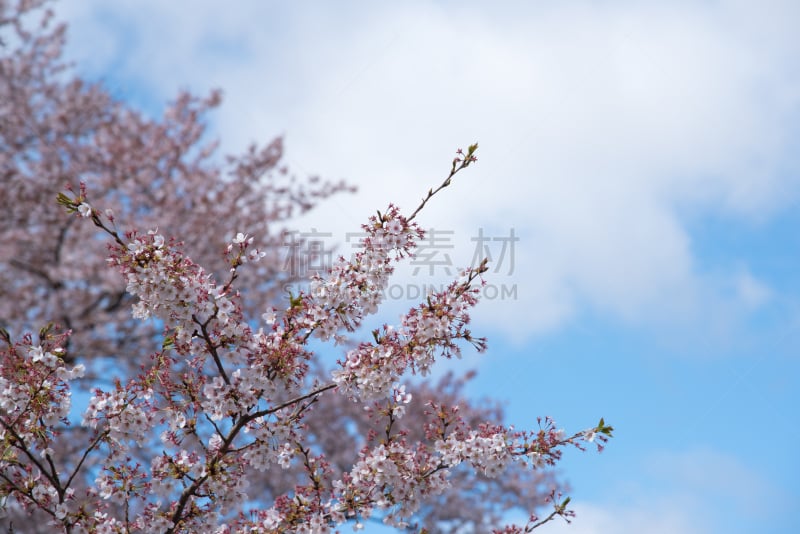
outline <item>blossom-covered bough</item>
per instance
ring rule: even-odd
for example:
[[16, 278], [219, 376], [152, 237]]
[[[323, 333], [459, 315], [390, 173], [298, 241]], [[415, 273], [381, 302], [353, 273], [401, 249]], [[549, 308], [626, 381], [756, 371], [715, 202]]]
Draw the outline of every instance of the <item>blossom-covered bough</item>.
[[[364, 317], [377, 311], [395, 264], [410, 255], [425, 232], [414, 221], [423, 205], [475, 159], [477, 144], [456, 155], [447, 179], [407, 218], [395, 205], [369, 219], [361, 249], [350, 261], [340, 258], [327, 274], [314, 276], [307, 289], [291, 296], [284, 310], [266, 309], [259, 326], [247, 321], [242, 312], [242, 296], [237, 285], [240, 271], [264, 258], [253, 237], [238, 233], [223, 252], [230, 271], [224, 280], [217, 280], [183, 253], [180, 243], [155, 230], [119, 232], [113, 212], [93, 204], [86, 186], [58, 194], [58, 202], [76, 217], [93, 223], [111, 238], [107, 263], [124, 277], [128, 292], [137, 298], [132, 314], [139, 319], [157, 318], [164, 327], [162, 349], [142, 358], [137, 375], [94, 390], [80, 422], [70, 419], [70, 382], [82, 376], [84, 366], [67, 364], [66, 341], [69, 334], [48, 328], [15, 341], [4, 330], [0, 378], [0, 494], [4, 506], [45, 513], [53, 529], [69, 532], [329, 532], [349, 522], [356, 530], [375, 517], [399, 529], [414, 527], [416, 513], [433, 497], [448, 493], [450, 475], [465, 466], [493, 480], [517, 469], [537, 470], [557, 463], [565, 447], [594, 443], [600, 450], [613, 430], [602, 421], [589, 430], [567, 435], [548, 418], [540, 419], [536, 431], [520, 431], [488, 421], [476, 424], [461, 417], [458, 405], [411, 397], [403, 383], [410, 373], [426, 374], [438, 358], [459, 356], [461, 342], [485, 350], [486, 342], [469, 331], [469, 310], [476, 304], [487, 262], [465, 271], [444, 290], [430, 293], [421, 304], [409, 310], [397, 325], [374, 330], [369, 341], [357, 340]], [[319, 406], [339, 397], [363, 407], [378, 430], [369, 433], [353, 465], [342, 471], [334, 468], [304, 420]], [[326, 382], [311, 372], [311, 337], [351, 347]], [[277, 473], [295, 466], [302, 467], [293, 489], [266, 501], [250, 483], [253, 473]], [[557, 516], [571, 517], [567, 502], [553, 490], [551, 512], [524, 525], [503, 527], [497, 532], [528, 532]], [[399, 423], [415, 402], [426, 402], [422, 437], [412, 437]], [[81, 425], [80, 442], [71, 444], [80, 453], [59, 457], [55, 444]]]

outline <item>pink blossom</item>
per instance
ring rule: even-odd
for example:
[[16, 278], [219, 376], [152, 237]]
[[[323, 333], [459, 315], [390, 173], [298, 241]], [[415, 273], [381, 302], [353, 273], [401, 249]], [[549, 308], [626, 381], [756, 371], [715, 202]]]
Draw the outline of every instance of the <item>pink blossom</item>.
[[[0, 328], [0, 489], [17, 525], [41, 522], [42, 528], [67, 532], [331, 532], [348, 522], [358, 531], [372, 518], [400, 528], [454, 524], [463, 530], [487, 531], [507, 502], [534, 507], [543, 503], [539, 482], [553, 480], [539, 471], [556, 464], [567, 446], [604, 445], [613, 430], [604, 423], [570, 436], [545, 417], [536, 430], [520, 431], [499, 424], [501, 410], [464, 398], [461, 381], [408, 381], [412, 375], [427, 375], [440, 359], [458, 357], [465, 348], [486, 349], [486, 341], [470, 332], [470, 311], [477, 303], [486, 263], [470, 270], [404, 313], [397, 325], [385, 325], [364, 336], [360, 329], [368, 316], [377, 312], [396, 264], [411, 256], [424, 234], [415, 219], [431, 198], [474, 160], [477, 144], [457, 154], [448, 177], [409, 215], [393, 204], [365, 222], [361, 249], [350, 261], [340, 256], [328, 272], [313, 275], [306, 288], [281, 301], [286, 283], [298, 281], [274, 251], [282, 246], [286, 219], [347, 186], [315, 180], [299, 183], [282, 169], [280, 139], [230, 160], [225, 172], [212, 157], [214, 146], [204, 146], [203, 114], [220, 102], [218, 93], [202, 99], [181, 93], [159, 121], [149, 119], [113, 99], [102, 86], [72, 79], [59, 58], [65, 28], [53, 28], [34, 3], [0, 4], [3, 31], [16, 31], [0, 60], [13, 77], [0, 77], [0, 101], [16, 103], [0, 108], [4, 135], [13, 136], [15, 154], [0, 154], [0, 164], [11, 181], [4, 210], [13, 224], [0, 227], [1, 277], [14, 273], [0, 308], [15, 332], [38, 331], [14, 336]], [[345, 351], [333, 372], [325, 370], [313, 349], [331, 340]], [[72, 407], [73, 388], [94, 385], [80, 414]], [[29, 201], [51, 190], [66, 213]], [[38, 325], [56, 317], [73, 330]], [[114, 377], [98, 364], [114, 357]], [[445, 492], [455, 505], [434, 506]], [[64, 187], [64, 179], [85, 181]], [[566, 517], [565, 503], [554, 510]]]

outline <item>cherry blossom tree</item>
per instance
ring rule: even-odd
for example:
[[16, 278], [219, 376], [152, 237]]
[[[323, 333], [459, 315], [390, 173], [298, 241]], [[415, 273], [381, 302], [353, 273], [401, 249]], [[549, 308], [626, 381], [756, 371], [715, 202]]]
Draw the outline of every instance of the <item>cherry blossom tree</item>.
[[[328, 273], [312, 276], [305, 290], [286, 299], [281, 288], [296, 279], [281, 256], [289, 219], [333, 194], [351, 189], [345, 183], [296, 179], [282, 164], [280, 139], [219, 164], [214, 143], [206, 140], [204, 116], [219, 103], [219, 93], [203, 99], [182, 93], [160, 119], [149, 118], [112, 97], [102, 85], [75, 78], [60, 58], [66, 32], [36, 0], [13, 5], [0, 0], [0, 169], [6, 202], [0, 217], [0, 436], [0, 506], [6, 531], [43, 532], [323, 532], [348, 522], [358, 529], [368, 520], [381, 520], [402, 529], [488, 532], [510, 509], [545, 510], [526, 525], [503, 530], [520, 533], [569, 512], [549, 469], [567, 446], [603, 445], [612, 431], [602, 420], [594, 428], [568, 435], [545, 417], [535, 431], [523, 432], [502, 426], [503, 412], [496, 403], [465, 399], [462, 390], [465, 379], [447, 376], [437, 384], [407, 377], [427, 374], [437, 358], [459, 356], [463, 343], [484, 350], [486, 341], [469, 331], [469, 309], [476, 304], [484, 263], [407, 312], [399, 323], [364, 334], [357, 327], [378, 309], [394, 265], [411, 254], [424, 233], [415, 220], [428, 200], [475, 160], [476, 144], [457, 156], [445, 181], [408, 217], [393, 205], [366, 223], [362, 250], [348, 261], [341, 257]], [[338, 344], [343, 354], [334, 369], [325, 368], [309, 340]]]
[[[224, 271], [219, 249], [234, 227], [259, 235], [268, 258], [255, 271], [243, 273], [254, 292], [244, 303], [248, 312], [263, 308], [264, 300], [273, 299], [297, 269], [283, 270], [282, 252], [287, 220], [334, 193], [351, 189], [343, 183], [295, 179], [281, 163], [283, 148], [279, 138], [261, 147], [253, 146], [242, 156], [228, 158], [224, 169], [212, 158], [216, 144], [205, 139], [204, 114], [220, 102], [219, 92], [202, 99], [182, 93], [159, 120], [150, 119], [118, 101], [99, 84], [73, 77], [60, 58], [66, 30], [63, 25], [50, 29], [52, 15], [34, 10], [40, 2], [22, 2], [15, 8], [1, 1], [0, 26], [4, 29], [0, 77], [0, 169], [3, 185], [4, 208], [0, 222], [0, 284], [15, 296], [0, 302], [0, 320], [9, 326], [33, 328], [44, 319], [56, 321], [74, 331], [70, 343], [80, 346], [82, 358], [112, 357], [115, 362], [135, 360], [142, 348], [152, 346], [153, 328], [132, 319], [128, 309], [132, 301], [117, 276], [96, 259], [105, 256], [105, 243], [93, 238], [93, 231], [51, 210], [53, 192], [61, 190], [65, 183], [83, 181], [115, 209], [121, 220], [134, 220], [143, 227], [157, 227], [167, 235], [181, 235], [188, 251], [214, 273]], [[26, 19], [37, 25], [26, 29]]]

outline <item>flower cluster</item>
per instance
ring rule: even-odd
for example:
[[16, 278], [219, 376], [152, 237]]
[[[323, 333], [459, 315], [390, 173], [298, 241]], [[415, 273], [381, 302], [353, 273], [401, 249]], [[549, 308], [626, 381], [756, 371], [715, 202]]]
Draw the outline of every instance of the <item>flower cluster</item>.
[[0, 430], [0, 440], [15, 445], [23, 443], [37, 444], [42, 455], [47, 454], [50, 440], [55, 436], [50, 427], [65, 421], [70, 412], [71, 400], [70, 381], [83, 376], [85, 370], [82, 364], [67, 369], [62, 358], [66, 352], [63, 347], [69, 334], [54, 335], [48, 330], [42, 330], [39, 343], [35, 343], [30, 335], [26, 335], [21, 341], [13, 345], [9, 343], [0, 353], [0, 412], [3, 416], [3, 426]]
[[[426, 496], [439, 494], [448, 488], [447, 479], [444, 472], [439, 470], [437, 459], [423, 446], [413, 447], [401, 440], [394, 440], [387, 444], [381, 444], [370, 450], [363, 450], [360, 454], [360, 459], [353, 467], [348, 476], [333, 484], [339, 493], [339, 501], [347, 504], [344, 510], [348, 514], [369, 518], [376, 511], [388, 511], [384, 518], [384, 523], [401, 528], [408, 527], [408, 521], [419, 508]], [[356, 503], [371, 503], [368, 507], [357, 507]]]
[[40, 331], [38, 342], [29, 334], [12, 344], [10, 335], [0, 328], [0, 336], [5, 344], [0, 351], [0, 450], [0, 495], [8, 495], [16, 492], [25, 497], [19, 502], [24, 508], [35, 506], [48, 511], [54, 518], [65, 518], [75, 491], [63, 485], [59, 479], [54, 461], [57, 445], [62, 435], [59, 428], [67, 425], [71, 407], [71, 381], [82, 377], [85, 370], [82, 364], [67, 368], [64, 361], [69, 333], [55, 334], [49, 326]]
[[437, 452], [441, 455], [442, 463], [451, 467], [466, 461], [487, 476], [493, 478], [501, 474], [505, 469], [512, 458], [506, 431], [488, 432], [481, 432], [473, 430], [465, 437], [461, 439], [454, 435], [449, 436], [447, 440], [436, 443]]
[[83, 415], [83, 424], [94, 429], [102, 422], [109, 439], [122, 443], [132, 440], [142, 444], [153, 427], [150, 402], [152, 391], [146, 391], [138, 398], [129, 390], [119, 387], [113, 392], [96, 391]]
[[485, 349], [485, 339], [474, 338], [467, 328], [469, 321], [468, 309], [477, 303], [478, 288], [472, 287], [472, 283], [486, 269], [483, 263], [478, 269], [466, 271], [461, 279], [450, 284], [445, 290], [428, 295], [425, 303], [409, 311], [402, 319], [400, 328], [385, 326], [382, 332], [374, 332], [375, 343], [362, 343], [356, 348], [348, 352], [346, 359], [339, 363], [343, 368], [334, 373], [334, 381], [351, 396], [364, 400], [386, 397], [400, 378], [407, 370], [424, 375], [428, 373], [438, 353], [444, 357], [460, 356], [460, 348], [455, 341], [462, 339], [473, 344], [481, 351]]
[[[140, 298], [133, 308], [134, 318], [145, 319], [152, 315], [169, 323], [174, 328], [176, 345], [184, 346], [190, 342], [196, 328], [213, 316], [216, 320], [218, 337], [235, 336], [245, 327], [235, 320], [234, 305], [225, 293], [225, 288], [218, 288], [210, 276], [203, 269], [181, 253], [173, 244], [167, 245], [163, 236], [152, 230], [145, 235], [127, 234], [128, 243], [119, 242], [109, 258], [109, 264], [118, 267], [127, 280], [127, 292]], [[255, 259], [260, 256], [256, 250]]]
[[411, 254], [417, 242], [424, 237], [424, 232], [414, 223], [403, 217], [396, 206], [390, 205], [386, 213], [371, 217], [368, 224], [362, 227], [367, 233], [361, 243], [363, 249], [356, 253], [350, 262], [341, 256], [326, 276], [317, 274], [312, 277], [308, 294], [302, 299], [304, 307], [302, 325], [314, 330], [317, 336], [326, 341], [342, 329], [352, 331], [360, 325], [365, 315], [376, 313], [394, 268], [392, 263]]

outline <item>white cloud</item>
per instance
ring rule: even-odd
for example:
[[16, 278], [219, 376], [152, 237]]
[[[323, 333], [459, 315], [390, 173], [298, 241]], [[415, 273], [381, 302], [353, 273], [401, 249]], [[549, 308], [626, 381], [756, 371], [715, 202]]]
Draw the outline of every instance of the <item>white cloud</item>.
[[632, 467], [627, 480], [623, 476], [616, 476], [602, 498], [596, 500], [576, 499], [571, 503], [577, 515], [570, 526], [556, 520], [545, 530], [553, 534], [584, 534], [683, 533], [724, 534], [761, 531], [779, 532], [788, 527], [787, 518], [774, 514], [774, 510], [792, 509], [790, 499], [769, 483], [766, 478], [742, 458], [714, 449], [700, 447], [681, 451], [651, 452], [642, 465]]
[[772, 290], [763, 282], [754, 276], [749, 271], [745, 270], [736, 276], [735, 284], [737, 296], [746, 307], [754, 309], [759, 308], [769, 301], [772, 296]]
[[708, 530], [698, 527], [696, 518], [674, 503], [663, 502], [659, 503], [650, 503], [646, 506], [633, 508], [618, 508], [582, 503], [574, 506], [577, 516], [569, 525], [558, 518], [541, 529], [549, 534], [671, 534], [677, 533], [686, 534], [709, 534]]
[[[248, 142], [286, 132], [289, 162], [299, 171], [348, 178], [362, 189], [357, 197], [335, 199], [302, 224], [326, 228], [341, 237], [390, 200], [408, 208], [441, 179], [453, 148], [480, 140], [479, 164], [465, 173], [420, 216], [424, 225], [454, 230], [458, 246], [453, 255], [461, 265], [472, 259], [471, 238], [481, 226], [501, 236], [512, 226], [520, 235], [514, 277], [500, 283], [517, 284], [519, 300], [486, 302], [480, 318], [519, 337], [558, 326], [586, 306], [632, 321], [650, 321], [691, 314], [708, 305], [706, 282], [698, 274], [684, 215], [715, 211], [733, 217], [764, 218], [797, 196], [797, 124], [800, 83], [794, 64], [800, 49], [790, 22], [800, 16], [794, 3], [579, 3], [548, 6], [522, 4], [489, 9], [480, 3], [434, 4], [423, 2], [387, 4], [315, 4], [312, 10], [245, 1], [222, 9], [213, 2], [119, 2], [110, 18], [108, 4], [71, 2], [61, 8], [75, 21], [72, 50], [80, 59], [94, 57], [93, 69], [117, 59], [128, 76], [142, 78], [166, 100], [179, 88], [223, 87], [228, 101], [215, 120], [227, 149], [236, 150]], [[744, 304], [763, 298], [760, 285], [739, 280]], [[96, 57], [95, 38], [113, 52]]]

